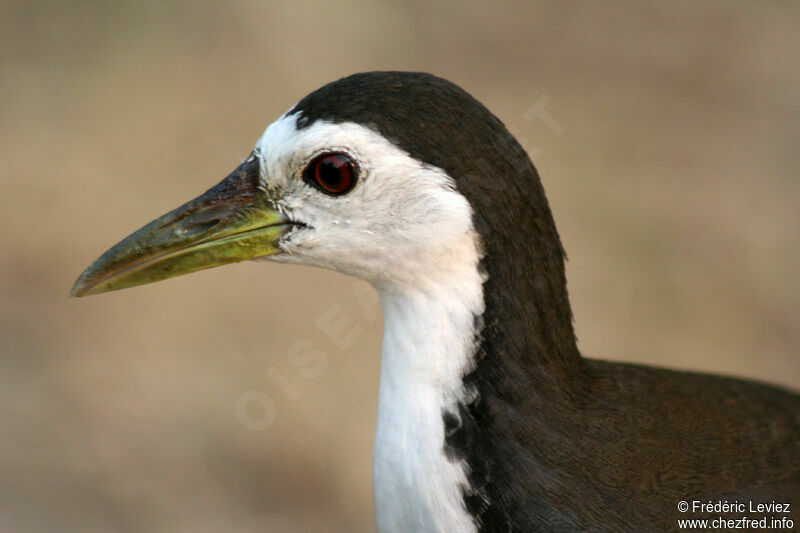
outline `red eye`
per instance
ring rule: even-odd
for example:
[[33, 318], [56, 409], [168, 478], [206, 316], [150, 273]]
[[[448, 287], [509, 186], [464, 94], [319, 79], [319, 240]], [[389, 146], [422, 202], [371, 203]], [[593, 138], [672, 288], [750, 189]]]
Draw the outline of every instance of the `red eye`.
[[358, 168], [355, 162], [348, 155], [341, 153], [327, 153], [317, 157], [309, 164], [304, 176], [307, 181], [327, 194], [336, 196], [344, 194], [350, 191], [356, 183]]

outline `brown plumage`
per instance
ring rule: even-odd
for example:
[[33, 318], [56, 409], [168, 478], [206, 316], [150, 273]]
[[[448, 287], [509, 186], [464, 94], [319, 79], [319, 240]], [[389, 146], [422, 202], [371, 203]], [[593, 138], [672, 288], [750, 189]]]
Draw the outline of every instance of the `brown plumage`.
[[478, 392], [476, 399], [456, 413], [442, 413], [447, 434], [445, 449], [454, 460], [466, 459], [470, 468], [470, 487], [464, 492], [465, 504], [482, 531], [663, 531], [676, 529], [678, 518], [700, 518], [703, 514], [678, 512], [679, 501], [708, 500], [800, 503], [800, 396], [774, 387], [736, 379], [581, 358], [576, 345], [564, 271], [564, 254], [538, 174], [522, 148], [494, 114], [454, 84], [425, 73], [376, 72], [355, 75], [327, 85], [299, 102], [293, 111], [303, 126], [318, 120], [359, 123], [373, 128], [419, 160], [446, 170], [473, 208], [476, 226], [486, 253], [482, 266], [489, 275], [484, 287], [486, 310], [475, 333], [479, 344], [475, 369], [463, 379]]

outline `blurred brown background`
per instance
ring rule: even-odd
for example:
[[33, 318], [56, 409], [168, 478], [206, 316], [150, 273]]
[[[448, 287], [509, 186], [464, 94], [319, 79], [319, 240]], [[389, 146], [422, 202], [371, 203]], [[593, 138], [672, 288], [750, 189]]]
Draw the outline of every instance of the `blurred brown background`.
[[[336, 273], [262, 263], [234, 265], [132, 290], [77, 300], [66, 298], [74, 278], [99, 254], [134, 229], [215, 184], [246, 156], [266, 125], [308, 92], [345, 74], [372, 69], [425, 70], [455, 80], [500, 116], [531, 152], [543, 178], [569, 258], [568, 276], [581, 350], [588, 355], [745, 376], [798, 388], [800, 381], [800, 269], [798, 203], [800, 196], [800, 3], [626, 2], [594, 4], [453, 2], [432, 6], [425, 2], [202, 2], [2, 2], [0, 9], [0, 531], [373, 531], [371, 455], [376, 408], [381, 327], [372, 290]], [[327, 353], [328, 365], [313, 377], [292, 366], [286, 355], [299, 340]], [[320, 321], [343, 320], [346, 342], [325, 333]]]

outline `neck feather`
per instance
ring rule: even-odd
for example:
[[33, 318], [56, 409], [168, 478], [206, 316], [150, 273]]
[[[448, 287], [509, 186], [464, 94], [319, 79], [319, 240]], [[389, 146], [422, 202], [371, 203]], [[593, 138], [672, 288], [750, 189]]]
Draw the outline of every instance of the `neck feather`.
[[447, 416], [457, 414], [459, 405], [470, 402], [474, 392], [464, 385], [463, 377], [473, 370], [476, 338], [484, 308], [483, 285], [485, 278], [480, 269], [477, 241], [470, 238], [470, 243], [447, 262], [448, 268], [435, 274], [421, 276], [413, 287], [403, 286], [379, 287], [385, 320], [374, 475], [377, 518], [379, 531], [474, 531], [476, 527], [465, 506], [464, 495], [468, 490], [468, 466], [463, 459], [450, 456], [445, 449]]
[[[437, 261], [431, 259], [431, 271], [415, 277], [414, 282], [378, 286], [384, 311], [385, 325], [374, 477], [377, 518], [380, 531], [474, 531], [502, 527], [515, 512], [503, 503], [502, 486], [524, 486], [524, 482], [514, 471], [514, 461], [499, 462], [498, 443], [509, 441], [509, 420], [529, 420], [531, 413], [549, 411], [549, 402], [569, 393], [571, 383], [579, 383], [583, 366], [575, 342], [565, 284], [563, 254], [547, 204], [507, 210], [511, 220], [493, 220], [490, 226], [479, 211], [470, 238]], [[535, 230], [519, 234], [512, 221]]]

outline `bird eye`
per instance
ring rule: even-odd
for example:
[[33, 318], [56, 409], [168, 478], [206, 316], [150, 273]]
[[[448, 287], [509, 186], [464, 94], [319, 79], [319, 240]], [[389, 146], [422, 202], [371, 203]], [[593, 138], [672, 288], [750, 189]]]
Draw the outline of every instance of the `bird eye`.
[[304, 179], [309, 183], [329, 195], [336, 196], [349, 192], [355, 185], [357, 179], [358, 167], [354, 160], [346, 154], [340, 153], [325, 153], [313, 159], [304, 172]]

